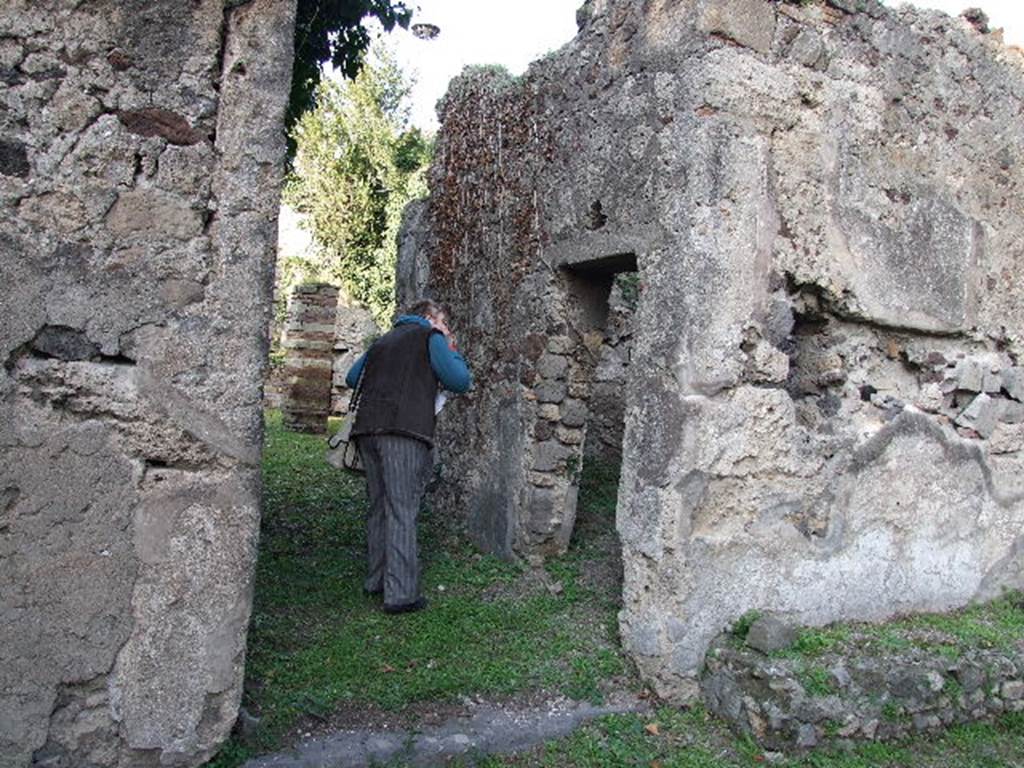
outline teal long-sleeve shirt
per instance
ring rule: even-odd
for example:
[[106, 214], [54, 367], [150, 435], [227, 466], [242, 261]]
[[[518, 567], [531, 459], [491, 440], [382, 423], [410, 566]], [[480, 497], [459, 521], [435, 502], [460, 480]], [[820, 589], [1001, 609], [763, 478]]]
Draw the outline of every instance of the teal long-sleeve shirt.
[[[457, 393], [464, 393], [471, 387], [472, 378], [464, 358], [456, 351], [450, 348], [443, 333], [435, 333], [430, 336], [428, 349], [431, 368], [444, 389]], [[350, 368], [346, 376], [346, 383], [349, 388], [353, 388], [358, 384], [368, 353], [363, 353]], [[395, 326], [411, 323], [415, 323], [425, 327], [430, 327], [430, 322], [423, 317], [412, 315], [403, 315], [396, 321]]]

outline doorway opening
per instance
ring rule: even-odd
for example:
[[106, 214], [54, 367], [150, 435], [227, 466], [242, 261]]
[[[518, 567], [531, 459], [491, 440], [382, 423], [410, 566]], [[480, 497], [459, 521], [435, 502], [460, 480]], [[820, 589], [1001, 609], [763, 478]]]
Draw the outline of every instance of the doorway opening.
[[[577, 458], [580, 501], [574, 527], [573, 537], [588, 539], [598, 534], [592, 529], [596, 526], [614, 530], [618, 483], [621, 468], [626, 402], [626, 385], [632, 351], [634, 318], [638, 304], [640, 283], [636, 254], [621, 253], [572, 263], [564, 268], [568, 300], [568, 322], [580, 342], [575, 353], [577, 390], [586, 401], [585, 436]], [[615, 534], [615, 552], [608, 555], [621, 571], [621, 559]]]

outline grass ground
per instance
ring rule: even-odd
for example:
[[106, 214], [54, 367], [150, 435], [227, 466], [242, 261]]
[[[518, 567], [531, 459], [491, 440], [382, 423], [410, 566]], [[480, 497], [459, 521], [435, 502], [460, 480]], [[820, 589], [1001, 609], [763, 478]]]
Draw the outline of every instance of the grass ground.
[[[535, 571], [478, 554], [444, 510], [425, 510], [420, 521], [425, 593], [432, 599], [428, 611], [395, 617], [381, 613], [378, 601], [362, 594], [365, 495], [361, 480], [331, 468], [323, 460], [323, 438], [285, 432], [278, 413], [268, 413], [264, 466], [264, 510], [243, 706], [262, 719], [254, 737], [229, 740], [210, 768], [234, 768], [253, 755], [284, 748], [301, 736], [349, 727], [412, 726], [435, 723], [466, 710], [473, 698], [522, 703], [556, 693], [599, 702], [608, 691], [641, 687], [617, 645], [616, 623], [621, 569], [614, 526], [617, 468], [592, 462], [584, 466], [577, 531], [568, 554]], [[845, 753], [817, 753], [790, 760], [766, 756], [750, 742], [738, 739], [699, 707], [685, 712], [666, 707], [649, 716], [611, 716], [594, 722], [567, 738], [518, 755], [480, 758], [475, 765], [541, 767], [745, 768], [772, 762], [791, 768], [1024, 768], [1024, 715], [1008, 715], [998, 722], [958, 727], [940, 738], [928, 737], [901, 744], [868, 744]], [[947, 635], [982, 632], [977, 614], [966, 612], [967, 623], [939, 617], [912, 620]], [[825, 630], [801, 638], [807, 654], [836, 640]]]
[[477, 553], [444, 510], [425, 510], [419, 521], [425, 592], [431, 601], [428, 611], [400, 616], [383, 615], [378, 599], [363, 595], [365, 493], [362, 481], [328, 466], [323, 459], [324, 438], [286, 432], [276, 411], [267, 415], [264, 467], [264, 505], [254, 607], [249, 636], [244, 707], [262, 719], [255, 738], [246, 743], [234, 738], [211, 765], [230, 768], [252, 755], [286, 746], [295, 736], [354, 724], [411, 723], [453, 712], [465, 697], [527, 698], [546, 692], [599, 702], [606, 691], [637, 685], [615, 640], [620, 563], [614, 527], [616, 469], [604, 466], [590, 472], [582, 495], [579, 534], [570, 554], [536, 571]]

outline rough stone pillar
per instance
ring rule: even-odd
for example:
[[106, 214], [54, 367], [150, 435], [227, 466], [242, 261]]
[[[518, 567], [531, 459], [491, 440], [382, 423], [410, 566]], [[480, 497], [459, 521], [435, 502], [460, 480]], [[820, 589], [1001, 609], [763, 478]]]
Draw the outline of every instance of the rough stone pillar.
[[294, 431], [317, 433], [325, 433], [331, 408], [335, 329], [338, 298], [338, 288], [325, 284], [306, 284], [295, 287], [289, 299], [286, 322], [281, 343], [286, 352], [284, 376], [285, 386], [282, 408], [285, 427]]
[[231, 730], [240, 698], [260, 506], [261, 388], [265, 365], [278, 200], [285, 146], [282, 131], [293, 53], [294, 0], [158, 0], [154, 2], [6, 0], [0, 8], [0, 463], [0, 766], [195, 766], [207, 760]]
[[331, 396], [331, 412], [335, 414], [347, 414], [351, 390], [345, 385], [345, 377], [350, 367], [368, 347], [370, 341], [380, 332], [372, 314], [368, 310], [351, 299], [342, 291], [339, 295], [333, 352], [333, 374]]

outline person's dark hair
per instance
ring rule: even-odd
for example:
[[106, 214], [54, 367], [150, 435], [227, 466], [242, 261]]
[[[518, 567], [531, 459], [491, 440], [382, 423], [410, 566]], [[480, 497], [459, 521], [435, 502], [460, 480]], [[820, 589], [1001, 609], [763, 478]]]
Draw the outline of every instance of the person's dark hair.
[[415, 303], [408, 308], [406, 314], [427, 317], [448, 317], [448, 313], [445, 307], [437, 301], [426, 299]]

